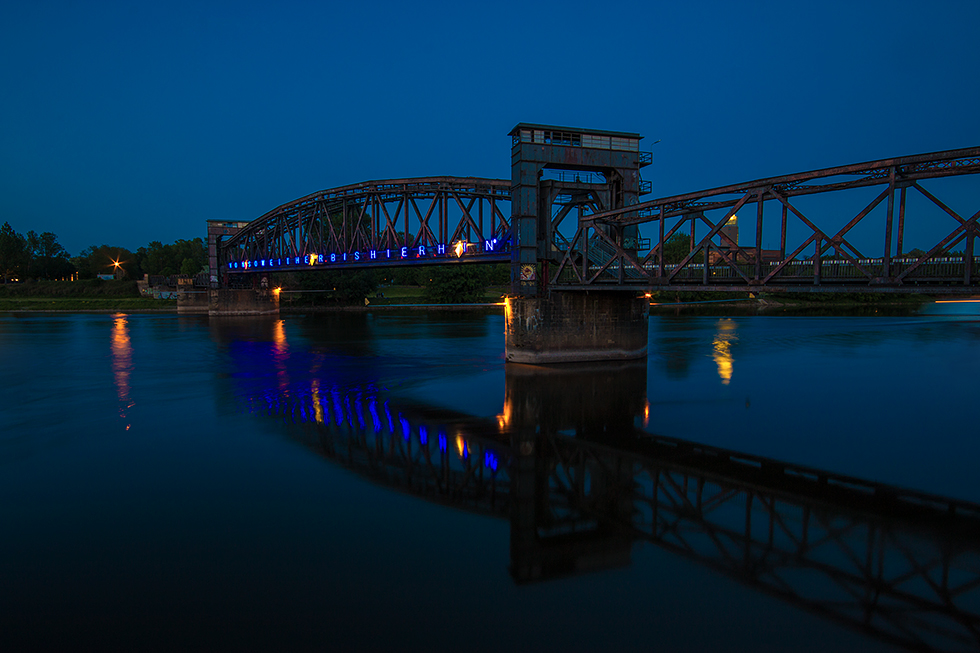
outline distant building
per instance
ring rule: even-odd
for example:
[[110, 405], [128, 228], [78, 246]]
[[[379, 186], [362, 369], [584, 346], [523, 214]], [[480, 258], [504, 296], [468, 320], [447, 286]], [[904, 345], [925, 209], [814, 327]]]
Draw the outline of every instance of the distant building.
[[[754, 264], [758, 256], [756, 247], [744, 247], [738, 246], [738, 230], [737, 215], [733, 215], [721, 229], [719, 233], [728, 237], [735, 244], [734, 248], [728, 241], [722, 239], [719, 248], [727, 253], [736, 263], [747, 264]], [[782, 261], [782, 255], [780, 250], [769, 250], [763, 249], [761, 253], [763, 262]], [[724, 260], [720, 253], [712, 251], [709, 255], [709, 263], [713, 265]]]
[[[729, 238], [737, 245], [738, 243], [738, 232], [737, 215], [733, 215], [721, 229], [719, 233], [723, 234]], [[725, 248], [729, 247], [728, 243], [722, 239], [721, 247]]]

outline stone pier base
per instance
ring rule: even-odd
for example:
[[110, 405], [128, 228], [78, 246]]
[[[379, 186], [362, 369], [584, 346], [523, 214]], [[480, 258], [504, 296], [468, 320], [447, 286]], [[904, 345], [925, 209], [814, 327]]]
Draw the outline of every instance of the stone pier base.
[[213, 316], [277, 315], [279, 311], [279, 293], [272, 289], [250, 290], [218, 289], [210, 289], [208, 299], [208, 315]]
[[195, 291], [181, 291], [177, 293], [177, 312], [180, 314], [209, 314], [209, 291], [205, 290], [197, 290]]
[[506, 361], [536, 364], [637, 359], [647, 356], [649, 300], [637, 297], [631, 293], [592, 291], [552, 291], [546, 298], [508, 298], [506, 306], [505, 347]]

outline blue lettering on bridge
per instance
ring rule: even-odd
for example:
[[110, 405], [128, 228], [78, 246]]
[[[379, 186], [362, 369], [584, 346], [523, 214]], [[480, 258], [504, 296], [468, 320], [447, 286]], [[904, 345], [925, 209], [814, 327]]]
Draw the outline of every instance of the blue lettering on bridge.
[[[345, 252], [311, 253], [302, 256], [233, 261], [227, 263], [228, 270], [246, 271], [258, 268], [277, 268], [303, 266], [320, 266], [339, 263], [375, 262], [392, 259], [392, 248], [382, 250], [374, 250]], [[419, 245], [415, 247], [402, 246], [394, 251], [395, 260], [442, 259], [461, 258], [465, 255], [496, 254], [500, 249], [501, 243], [495, 238], [483, 240], [482, 252], [478, 243], [458, 241], [450, 248], [446, 243], [438, 243], [433, 246]], [[380, 252], [384, 257], [379, 257]]]

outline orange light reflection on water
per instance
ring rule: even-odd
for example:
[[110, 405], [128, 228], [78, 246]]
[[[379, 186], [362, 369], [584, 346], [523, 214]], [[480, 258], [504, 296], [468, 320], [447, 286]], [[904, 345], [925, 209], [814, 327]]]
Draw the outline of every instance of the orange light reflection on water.
[[319, 423], [324, 423], [324, 412], [321, 398], [319, 390], [319, 379], [315, 378], [312, 381], [312, 386], [311, 390], [313, 406], [316, 420]]
[[[120, 406], [119, 412], [122, 419], [127, 419], [126, 411], [134, 406], [134, 402], [130, 399], [130, 376], [132, 369], [132, 348], [128, 329], [127, 318], [126, 314], [115, 314], [114, 318], [111, 345], [112, 368]], [[124, 429], [129, 430], [132, 424], [127, 423]]]
[[286, 337], [284, 320], [279, 319], [274, 322], [273, 329], [273, 357], [280, 388], [284, 391], [288, 389], [289, 381], [286, 363], [288, 358], [288, 343]]
[[512, 408], [510, 399], [508, 396], [503, 403], [502, 413], [496, 416], [498, 424], [499, 430], [507, 430], [511, 423], [512, 413]]

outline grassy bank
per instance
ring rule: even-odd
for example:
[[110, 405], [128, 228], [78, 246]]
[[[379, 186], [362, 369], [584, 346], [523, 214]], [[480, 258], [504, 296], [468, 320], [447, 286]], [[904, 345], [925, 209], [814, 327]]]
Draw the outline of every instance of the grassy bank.
[[81, 297], [43, 298], [39, 297], [5, 298], [0, 297], [0, 312], [7, 311], [61, 311], [72, 312], [97, 311], [101, 312], [114, 311], [176, 311], [176, 300], [157, 300], [139, 297], [131, 298], [124, 297], [118, 298], [91, 298]]
[[91, 279], [79, 281], [32, 281], [21, 283], [0, 284], [0, 299], [29, 298], [35, 297], [42, 298], [62, 298], [69, 297], [76, 298], [83, 297], [87, 298], [124, 297], [140, 298], [136, 280], [107, 280]]
[[50, 281], [0, 284], [0, 311], [140, 311], [153, 310], [176, 311], [176, 300], [157, 300], [140, 296], [136, 282], [131, 280], [116, 280], [106, 281], [94, 279], [73, 282], [67, 281]]
[[885, 293], [760, 293], [751, 297], [749, 293], [720, 293], [694, 292], [688, 293], [662, 292], [654, 294], [650, 308], [650, 315], [684, 315], [693, 316], [724, 315], [776, 314], [813, 316], [820, 315], [907, 315], [915, 312], [923, 305], [936, 299], [928, 295]]
[[854, 307], [891, 305], [914, 307], [933, 300], [930, 296], [918, 294], [874, 293], [751, 293], [673, 292], [653, 292], [651, 299], [652, 307], [661, 306], [691, 305], [730, 302], [734, 304], [755, 304], [761, 306], [809, 307], [830, 306], [839, 307], [856, 306]]
[[681, 292], [667, 290], [652, 293], [651, 302], [664, 303], [684, 303], [700, 301], [711, 301], [757, 299], [762, 302], [792, 304], [878, 304], [882, 303], [915, 304], [931, 301], [932, 297], [920, 294], [878, 293], [804, 292], [760, 292], [756, 293], [740, 292], [709, 292], [705, 291]]

